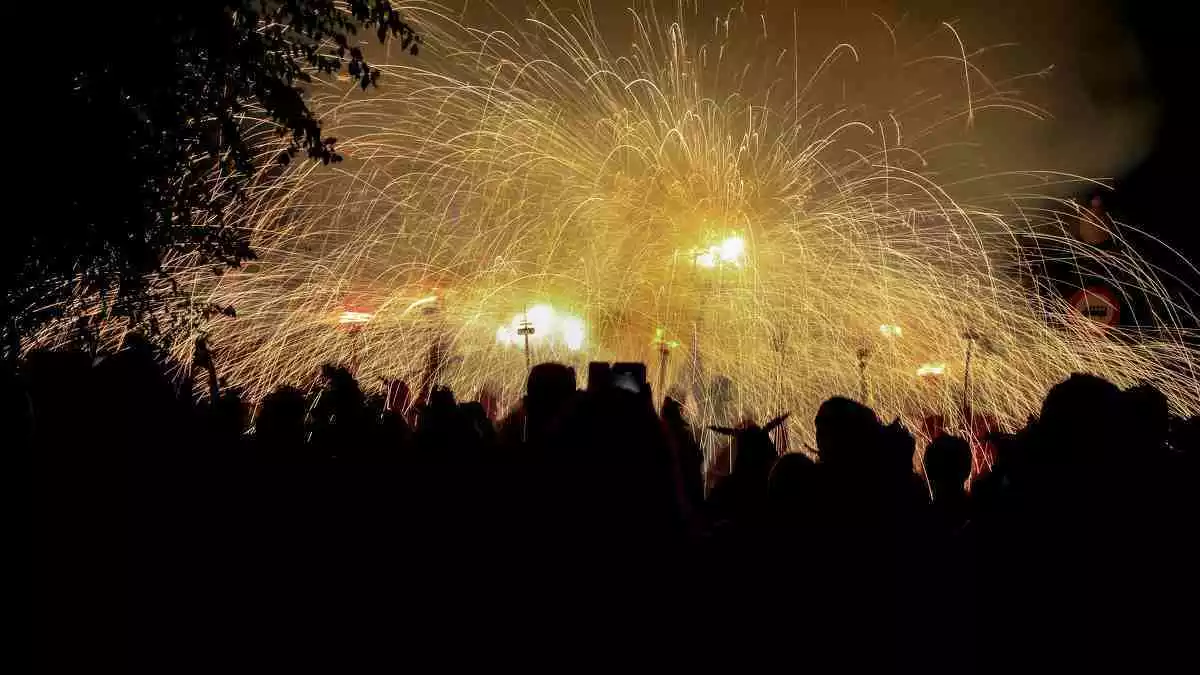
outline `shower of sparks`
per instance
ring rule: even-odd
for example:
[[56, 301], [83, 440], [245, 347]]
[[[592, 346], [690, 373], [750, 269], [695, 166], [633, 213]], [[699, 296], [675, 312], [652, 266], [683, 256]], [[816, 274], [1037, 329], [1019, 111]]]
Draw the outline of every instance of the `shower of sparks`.
[[[1093, 248], [1066, 235], [1065, 223], [1088, 213], [1039, 193], [1039, 186], [1082, 179], [1034, 171], [979, 197], [986, 176], [944, 182], [932, 168], [952, 144], [944, 140], [993, 115], [1042, 115], [1036, 107], [1019, 102], [1013, 81], [986, 78], [964, 52], [878, 65], [847, 43], [807, 66], [755, 42], [768, 25], [733, 13], [699, 31], [692, 8], [668, 21], [647, 12], [630, 12], [634, 41], [607, 40], [594, 16], [545, 11], [492, 26], [462, 26], [436, 5], [416, 3], [408, 14], [426, 37], [423, 56], [384, 67], [380, 90], [364, 94], [333, 77], [314, 84], [313, 105], [347, 159], [336, 167], [297, 162], [272, 174], [233, 216], [252, 233], [258, 262], [218, 278], [186, 257], [171, 263], [202, 297], [238, 308], [238, 317], [215, 319], [205, 330], [221, 357], [222, 376], [254, 398], [282, 383], [304, 384], [326, 361], [352, 364], [361, 381], [421, 377], [432, 341], [448, 345], [435, 378], [466, 396], [491, 386], [512, 403], [521, 393], [526, 370], [519, 324], [531, 321], [534, 359], [565, 361], [584, 374], [588, 360], [635, 360], [657, 367], [656, 327], [679, 341], [665, 382], [687, 392], [703, 424], [790, 410], [794, 434], [811, 442], [811, 419], [823, 399], [869, 387], [869, 401], [886, 420], [898, 415], [915, 428], [926, 414], [944, 415], [951, 429], [965, 427], [959, 378], [925, 376], [963, 372], [967, 334], [986, 336], [989, 349], [976, 348], [971, 363], [971, 405], [1011, 429], [1037, 410], [1048, 387], [1073, 371], [1092, 371], [1123, 385], [1149, 381], [1164, 390], [1179, 413], [1200, 413], [1200, 348], [1179, 325], [1196, 320], [1192, 310], [1169, 296], [1152, 266], [1126, 246], [1121, 253]], [[1104, 330], [1038, 286], [1046, 265], [1064, 259], [1107, 272], [1120, 292], [1153, 298], [1160, 309], [1137, 329]], [[949, 68], [942, 91], [902, 91], [885, 107], [856, 103], [853, 88], [824, 99], [820, 85], [834, 65], [880, 71], [862, 80], [881, 87], [905, 69]], [[278, 148], [264, 122], [264, 166]], [[175, 352], [186, 359], [192, 340], [180, 338]], [[1121, 242], [1125, 229], [1097, 222]], [[331, 314], [359, 330], [338, 331]], [[858, 353], [870, 354], [862, 377]]]

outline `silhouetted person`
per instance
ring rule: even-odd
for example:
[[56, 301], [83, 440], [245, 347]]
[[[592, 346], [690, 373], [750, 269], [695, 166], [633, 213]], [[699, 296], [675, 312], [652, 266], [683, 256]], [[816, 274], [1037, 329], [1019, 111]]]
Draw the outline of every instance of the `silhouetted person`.
[[833, 397], [820, 405], [815, 420], [817, 447], [821, 463], [840, 468], [845, 467], [852, 470], [869, 462], [871, 453], [876, 452], [880, 431], [880, 421], [871, 409], [855, 401], [841, 397]]
[[968, 516], [967, 512], [965, 482], [971, 473], [972, 455], [968, 442], [958, 437], [944, 434], [930, 443], [926, 450], [923, 460], [938, 526], [954, 530], [964, 525]]
[[[905, 643], [910, 642], [912, 593], [908, 582], [920, 566], [909, 545], [914, 532], [915, 480], [911, 466], [914, 440], [898, 423], [884, 427], [872, 409], [841, 396], [826, 400], [818, 410], [815, 421], [819, 466], [825, 483], [820, 510], [821, 552], [814, 567], [824, 582], [814, 589], [813, 605], [829, 617], [822, 634], [826, 649], [852, 656], [849, 666], [855, 669], [896, 668], [896, 659], [908, 653]], [[858, 644], [876, 644], [870, 653], [853, 651]]]
[[[774, 525], [789, 531], [783, 536], [800, 536], [811, 535], [811, 525], [819, 516], [818, 510], [823, 502], [822, 491], [823, 478], [819, 467], [810, 457], [799, 453], [788, 453], [781, 456], [772, 467], [768, 482], [767, 500]], [[797, 541], [798, 546], [807, 542]]]
[[712, 516], [717, 521], [728, 521], [732, 526], [761, 527], [766, 508], [768, 479], [772, 468], [779, 455], [773, 440], [769, 436], [770, 432], [786, 421], [788, 414], [772, 419], [764, 428], [752, 423], [737, 429], [726, 427], [712, 427], [712, 431], [732, 438], [733, 469], [729, 476], [714, 488], [709, 500]]
[[1030, 458], [1036, 461], [1046, 460], [1043, 466], [1063, 477], [1075, 468], [1111, 468], [1123, 451], [1122, 443], [1124, 434], [1122, 430], [1127, 422], [1122, 393], [1114, 384], [1093, 375], [1075, 374], [1050, 389], [1043, 403], [1040, 416], [1035, 426], [1036, 442], [1044, 456]]
[[460, 416], [469, 432], [469, 441], [473, 447], [468, 449], [481, 453], [491, 449], [496, 441], [496, 433], [494, 425], [488, 415], [485, 405], [478, 401], [467, 401], [459, 404]]
[[694, 431], [684, 416], [682, 404], [676, 399], [668, 397], [663, 402], [662, 417], [675, 450], [684, 494], [690, 512], [696, 512], [703, 506], [704, 498], [703, 454], [697, 442]]
[[357, 381], [346, 368], [330, 364], [321, 367], [324, 385], [310, 411], [311, 423], [311, 442], [315, 451], [324, 457], [340, 455], [350, 456], [360, 452], [367, 437], [367, 417], [364, 396]]
[[1187, 458], [1190, 464], [1194, 467], [1198, 455], [1200, 455], [1200, 414], [1177, 422], [1172, 431], [1172, 441], [1173, 447]]
[[988, 652], [989, 668], [1001, 673], [1036, 658], [1046, 668], [1098, 668], [1105, 662], [1119, 662], [1128, 631], [1137, 629], [1126, 621], [1128, 616], [1148, 614], [1131, 606], [1139, 574], [1135, 560], [1144, 554], [1136, 514], [1140, 509], [1135, 476], [1128, 471], [1125, 399], [1117, 386], [1093, 375], [1075, 374], [1051, 388], [1043, 403], [1040, 417], [1015, 437], [1018, 452], [1003, 452], [996, 463], [1003, 472], [1003, 491], [980, 515], [979, 529], [972, 535], [980, 549], [983, 631], [990, 641], [1009, 647]]
[[532, 368], [527, 379], [526, 393], [518, 409], [509, 415], [502, 424], [501, 431], [505, 446], [528, 444], [535, 447], [544, 445], [554, 433], [566, 410], [572, 405], [576, 388], [576, 375], [572, 368], [558, 363], [541, 363]]
[[1140, 385], [1124, 391], [1122, 395], [1126, 409], [1127, 435], [1132, 446], [1131, 450], [1155, 457], [1159, 456], [1166, 449], [1169, 440], [1171, 420], [1169, 402], [1163, 393], [1151, 385]]
[[463, 450], [473, 433], [468, 427], [453, 393], [448, 387], [435, 386], [430, 393], [428, 401], [419, 407], [415, 439], [418, 449], [426, 458], [440, 460], [452, 460], [456, 452]]
[[207, 410], [207, 418], [204, 423], [207, 428], [209, 447], [205, 449], [211, 454], [223, 454], [235, 457], [241, 456], [244, 445], [242, 441], [242, 435], [247, 425], [247, 414], [240, 395], [237, 391], [225, 388], [220, 391], [218, 398]]
[[29, 354], [22, 365], [20, 379], [13, 374], [14, 395], [13, 403], [30, 425], [29, 430], [36, 438], [39, 449], [57, 454], [73, 454], [83, 451], [96, 430], [93, 426], [98, 421], [90, 418], [93, 393], [91, 389], [93, 378], [91, 359], [84, 351], [49, 352], [37, 351]]
[[[579, 393], [571, 367], [541, 363], [529, 373], [525, 397], [497, 434], [487, 411], [495, 402], [459, 402], [449, 388], [434, 387], [422, 404], [410, 406], [402, 383], [369, 398], [347, 369], [327, 365], [318, 392], [280, 387], [261, 400], [251, 446], [264, 458], [317, 457], [323, 461], [240, 463], [236, 451], [245, 425], [242, 402], [228, 389], [210, 406], [180, 366], [133, 333], [116, 354], [32, 353], [5, 379], [6, 406], [19, 416], [8, 436], [33, 446], [38, 475], [39, 565], [56, 585], [47, 607], [86, 629], [121, 604], [125, 578], [140, 631], [166, 653], [187, 653], [188, 636], [272, 614], [310, 617], [312, 599], [336, 587], [391, 612], [396, 606], [439, 627], [461, 618], [461, 612], [520, 606], [575, 631], [578, 616], [602, 617], [609, 606], [657, 628], [680, 626], [649, 610], [666, 596], [680, 608], [698, 602], [697, 628], [744, 629], [759, 641], [783, 618], [781, 647], [811, 670], [957, 672], [974, 667], [1008, 673], [1036, 664], [1039, 669], [1093, 669], [1107, 662], [1145, 664], [1188, 644], [1190, 627], [1173, 619], [1192, 611], [1198, 419], [1172, 419], [1165, 395], [1148, 385], [1125, 390], [1092, 375], [1073, 375], [1048, 391], [1039, 416], [1014, 433], [990, 434], [996, 462], [965, 491], [972, 451], [964, 439], [939, 435], [923, 453], [924, 482], [913, 466], [915, 440], [899, 422], [885, 425], [869, 407], [843, 397], [826, 400], [815, 414], [816, 456], [778, 454], [770, 430], [725, 418], [715, 427], [729, 444], [727, 475], [704, 501], [701, 450], [679, 402], [668, 395], [657, 415], [648, 386], [596, 386]], [[715, 409], [727, 416], [734, 405], [731, 382], [718, 377]], [[401, 415], [418, 417], [411, 433]]]
[[255, 442], [260, 452], [264, 457], [283, 459], [300, 459], [302, 448], [305, 441], [305, 419], [307, 404], [304, 394], [296, 388], [288, 386], [281, 386], [266, 396], [261, 403], [255, 423]]
[[925, 476], [932, 496], [928, 531], [915, 530], [910, 533], [914, 560], [919, 561], [911, 574], [908, 589], [920, 589], [908, 595], [908, 602], [913, 612], [910, 627], [919, 626], [913, 635], [913, 639], [925, 639], [925, 652], [919, 661], [923, 672], [958, 673], [969, 667], [976, 635], [973, 575], [978, 571], [966, 529], [971, 525], [965, 483], [971, 473], [972, 455], [968, 441], [944, 433], [928, 445], [923, 458]]

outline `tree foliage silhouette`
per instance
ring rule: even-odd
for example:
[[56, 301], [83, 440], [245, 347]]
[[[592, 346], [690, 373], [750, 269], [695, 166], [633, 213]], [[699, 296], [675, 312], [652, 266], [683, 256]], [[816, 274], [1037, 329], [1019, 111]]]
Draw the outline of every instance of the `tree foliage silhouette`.
[[[39, 154], [49, 160], [37, 179], [50, 189], [50, 210], [10, 228], [0, 306], [9, 350], [20, 335], [64, 311], [63, 302], [73, 300], [87, 312], [139, 318], [164, 297], [180, 297], [162, 263], [177, 255], [192, 255], [218, 272], [255, 258], [246, 232], [223, 219], [223, 215], [255, 180], [270, 179], [269, 162], [287, 163], [298, 155], [326, 163], [341, 161], [332, 138], [322, 137], [320, 124], [306, 104], [304, 86], [313, 77], [345, 70], [363, 91], [377, 83], [380, 72], [369, 64], [361, 48], [372, 39], [397, 41], [402, 49], [416, 56], [422, 39], [387, 0], [195, 0], [187, 2], [82, 3], [65, 11], [72, 28], [63, 49], [39, 58], [38, 67], [51, 91], [36, 107], [47, 115], [35, 122], [51, 132], [38, 135]], [[281, 155], [263, 157], [263, 137], [249, 136], [247, 118], [268, 119], [289, 142]]]

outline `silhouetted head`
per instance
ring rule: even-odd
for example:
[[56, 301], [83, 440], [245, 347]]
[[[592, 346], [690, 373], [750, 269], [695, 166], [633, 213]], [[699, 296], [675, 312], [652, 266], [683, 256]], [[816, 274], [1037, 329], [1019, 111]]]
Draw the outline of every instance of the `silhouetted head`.
[[820, 469], [814, 461], [806, 455], [798, 453], [787, 453], [780, 457], [771, 469], [768, 485], [768, 501], [772, 509], [784, 515], [801, 516], [807, 505], [815, 504], [819, 499], [821, 484]]
[[1128, 433], [1135, 443], [1143, 447], [1160, 447], [1166, 442], [1170, 428], [1170, 413], [1168, 400], [1164, 394], [1151, 385], [1140, 385], [1123, 391], [1123, 396], [1129, 428]]
[[1044, 401], [1037, 427], [1048, 448], [1072, 452], [1101, 452], [1118, 444], [1124, 421], [1121, 390], [1113, 384], [1097, 376], [1076, 373], [1051, 388]]
[[494, 435], [494, 428], [482, 403], [475, 401], [470, 401], [459, 404], [459, 416], [468, 427], [473, 437], [478, 440], [491, 440]]
[[765, 427], [760, 427], [756, 424], [749, 423], [737, 429], [725, 427], [710, 427], [714, 432], [733, 437], [734, 464], [733, 471], [734, 476], [759, 475], [765, 477], [779, 456], [776, 445], [769, 435], [773, 430], [785, 422], [789, 415], [785, 413], [769, 422]]
[[447, 411], [457, 408], [457, 403], [452, 390], [448, 387], [434, 386], [430, 394], [428, 406], [431, 409], [437, 409]]
[[281, 386], [263, 398], [255, 424], [255, 436], [260, 442], [278, 445], [300, 445], [304, 439], [304, 420], [307, 406], [304, 394], [298, 389], [288, 386]]
[[37, 350], [26, 355], [21, 364], [21, 372], [32, 388], [41, 389], [62, 390], [86, 378], [91, 367], [91, 358], [87, 353], [80, 351], [51, 351]]
[[[85, 433], [87, 426], [80, 417], [80, 405], [90, 399], [91, 359], [88, 354], [78, 351], [60, 351], [52, 352], [39, 350], [28, 354], [21, 365], [20, 382], [20, 396], [12, 400], [19, 403], [21, 419], [30, 425], [28, 431], [36, 430], [40, 439], [47, 442], [75, 438]], [[5, 368], [4, 376], [13, 387], [8, 393], [16, 395], [18, 389], [18, 379], [10, 369]]]
[[926, 476], [934, 490], [936, 498], [939, 492], [961, 491], [971, 471], [972, 461], [970, 446], [966, 440], [948, 434], [937, 437], [927, 448], [924, 457], [924, 467]]
[[527, 382], [526, 408], [530, 416], [537, 416], [558, 410], [565, 402], [569, 400], [576, 389], [575, 373], [573, 369], [559, 363], [543, 363], [535, 366], [530, 371]]
[[664, 400], [662, 406], [662, 416], [665, 421], [671, 424], [676, 425], [686, 422], [683, 412], [683, 406], [680, 401], [668, 395]]
[[147, 356], [153, 356], [153, 347], [147, 338], [139, 332], [131, 331], [125, 335], [122, 341], [121, 352], [129, 352], [141, 354]]
[[321, 366], [321, 374], [327, 385], [331, 390], [358, 389], [358, 384], [349, 370], [342, 366], [330, 363]]
[[878, 440], [881, 427], [879, 420], [873, 411], [865, 405], [843, 397], [834, 397], [821, 404], [815, 420], [816, 437], [821, 462], [832, 463], [853, 459], [854, 455], [872, 451]]
[[105, 423], [121, 427], [138, 443], [146, 445], [161, 432], [174, 431], [170, 428], [179, 422], [180, 406], [173, 386], [163, 370], [163, 366], [153, 348], [140, 336], [132, 333], [126, 340], [122, 350], [102, 360], [93, 370], [96, 385], [103, 394], [98, 398], [99, 416]]
[[354, 376], [347, 368], [333, 364], [324, 364], [321, 369], [322, 378], [325, 384], [325, 391], [321, 400], [322, 409], [344, 415], [355, 412], [364, 405], [365, 398]]
[[1174, 448], [1178, 451], [1193, 457], [1200, 451], [1200, 415], [1183, 420], [1179, 420], [1173, 429], [1172, 440]]
[[235, 389], [225, 389], [212, 407], [212, 423], [215, 431], [222, 435], [226, 440], [239, 438], [246, 427], [246, 409], [242, 402], [240, 393]]

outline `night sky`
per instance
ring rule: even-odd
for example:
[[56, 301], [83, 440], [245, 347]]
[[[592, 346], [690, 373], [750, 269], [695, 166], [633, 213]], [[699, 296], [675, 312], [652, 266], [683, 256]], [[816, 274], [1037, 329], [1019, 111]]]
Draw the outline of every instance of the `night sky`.
[[1130, 34], [1134, 36], [1142, 55], [1149, 93], [1157, 101], [1158, 127], [1145, 159], [1117, 178], [1117, 192], [1113, 198], [1114, 208], [1184, 251], [1194, 262], [1200, 258], [1200, 237], [1197, 233], [1193, 194], [1189, 191], [1195, 190], [1195, 108], [1185, 99], [1195, 96], [1196, 71], [1195, 40], [1195, 9], [1165, 11], [1161, 3], [1126, 0], [1118, 5]]

